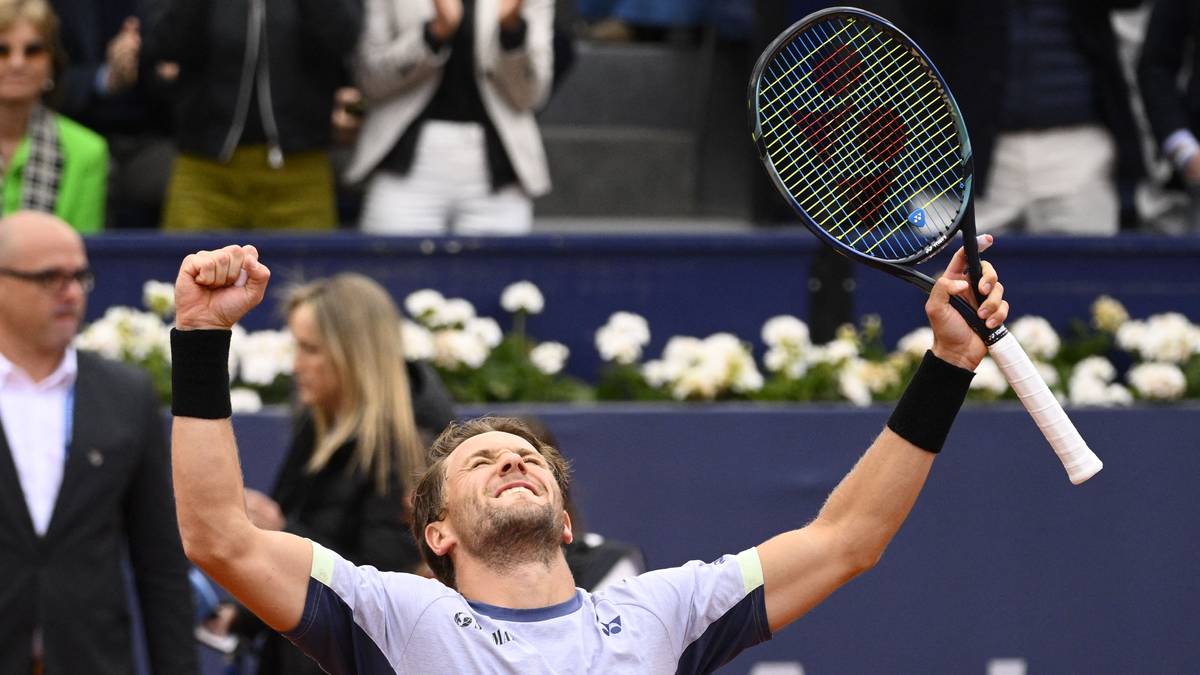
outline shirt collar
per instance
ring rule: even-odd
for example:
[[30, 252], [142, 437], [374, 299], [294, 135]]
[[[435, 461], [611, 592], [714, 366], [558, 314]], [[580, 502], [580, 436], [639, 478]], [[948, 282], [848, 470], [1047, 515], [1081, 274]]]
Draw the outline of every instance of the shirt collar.
[[[78, 368], [77, 352], [74, 346], [68, 346], [61, 361], [55, 371], [40, 382], [34, 385], [39, 389], [49, 389], [62, 386], [71, 387], [77, 378]], [[19, 368], [0, 353], [0, 386], [6, 384], [15, 376], [23, 377], [27, 381], [31, 380], [27, 373]]]

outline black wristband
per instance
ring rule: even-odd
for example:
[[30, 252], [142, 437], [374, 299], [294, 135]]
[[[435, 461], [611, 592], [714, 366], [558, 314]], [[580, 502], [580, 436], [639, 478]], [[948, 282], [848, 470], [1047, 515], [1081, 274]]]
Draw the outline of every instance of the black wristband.
[[974, 373], [946, 362], [928, 350], [888, 421], [887, 425], [893, 432], [917, 446], [935, 454], [940, 451], [968, 391]]
[[221, 419], [231, 417], [228, 358], [232, 334], [230, 330], [185, 330], [171, 329], [172, 374], [172, 412], [174, 416], [207, 419]]

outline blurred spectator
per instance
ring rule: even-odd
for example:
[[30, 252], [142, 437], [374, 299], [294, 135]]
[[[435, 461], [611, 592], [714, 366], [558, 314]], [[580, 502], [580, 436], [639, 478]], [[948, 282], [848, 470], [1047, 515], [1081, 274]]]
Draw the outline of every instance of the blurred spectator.
[[[296, 343], [294, 377], [302, 409], [293, 438], [271, 496], [246, 489], [247, 508], [252, 521], [260, 528], [290, 532], [340, 551], [351, 561], [389, 571], [420, 572], [420, 555], [408, 525], [408, 491], [411, 481], [424, 467], [424, 448], [454, 417], [452, 402], [435, 372], [425, 363], [407, 363], [401, 342], [400, 316], [387, 291], [366, 277], [349, 272], [294, 288], [286, 303], [288, 325]], [[249, 612], [238, 611], [231, 630], [245, 637], [263, 637], [259, 675], [301, 675], [321, 673], [320, 668], [279, 634], [270, 630]]]
[[967, 121], [975, 156], [976, 212], [980, 231], [1007, 229], [1035, 233], [1106, 235], [1117, 233], [1122, 216], [1134, 220], [1133, 191], [1144, 170], [1126, 81], [1120, 67], [1110, 15], [1113, 8], [1137, 6], [1138, 0], [900, 0], [909, 20], [900, 22], [928, 52], [945, 75]]
[[60, 49], [58, 19], [46, 0], [0, 0], [0, 161], [3, 167], [3, 213], [30, 210], [54, 213], [82, 233], [94, 233], [103, 229], [109, 152], [102, 138], [79, 124], [48, 109], [42, 99], [53, 97], [56, 77], [62, 72], [63, 56]]
[[[1196, 139], [1200, 130], [1200, 6], [1193, 0], [1157, 0], [1153, 7], [1139, 64], [1139, 79], [1143, 102], [1153, 130], [1163, 152], [1181, 176], [1191, 197], [1191, 204], [1188, 227], [1194, 232], [1200, 230], [1200, 142]], [[1185, 54], [1192, 55], [1186, 71], [1190, 74], [1185, 88], [1181, 81]]]
[[174, 106], [176, 139], [179, 151], [167, 194], [163, 225], [167, 230], [208, 230], [228, 228], [280, 228], [323, 230], [335, 227], [334, 181], [329, 156], [335, 90], [346, 81], [344, 63], [357, 41], [362, 19], [361, 0], [156, 0], [143, 36], [144, 61], [177, 69]]
[[[549, 95], [552, 76], [554, 0], [505, 0], [496, 3], [471, 0], [367, 0], [366, 28], [357, 57], [357, 78], [368, 101], [368, 110], [348, 177], [356, 181], [369, 177], [361, 228], [370, 233], [435, 234], [451, 231], [461, 234], [525, 234], [532, 227], [532, 198], [550, 191], [546, 156], [534, 114]], [[479, 7], [490, 8], [484, 15], [477, 12]]]
[[109, 228], [154, 228], [158, 226], [175, 149], [169, 135], [169, 110], [165, 108], [164, 86], [151, 66], [143, 69], [139, 61], [141, 54], [141, 25], [138, 0], [50, 0], [62, 22], [61, 33], [68, 64], [61, 81], [59, 110], [105, 137], [111, 154], [107, 220]]
[[83, 241], [67, 224], [47, 213], [19, 212], [0, 219], [0, 578], [0, 674], [135, 673], [132, 635], [124, 563], [132, 569], [152, 671], [155, 675], [194, 675], [197, 670], [186, 563], [177, 526], [169, 472], [169, 458], [158, 397], [147, 375], [141, 370], [73, 347], [93, 281]]

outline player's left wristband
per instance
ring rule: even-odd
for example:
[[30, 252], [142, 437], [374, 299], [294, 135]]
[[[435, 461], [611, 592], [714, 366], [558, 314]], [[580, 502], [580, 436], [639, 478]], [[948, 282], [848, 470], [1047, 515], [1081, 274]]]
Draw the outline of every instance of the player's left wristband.
[[974, 373], [946, 362], [927, 351], [886, 425], [895, 433], [918, 447], [935, 454], [941, 451], [956, 416], [968, 392]]
[[232, 332], [228, 330], [186, 330], [171, 329], [172, 370], [172, 414], [177, 417], [188, 417], [204, 419], [224, 419], [232, 416], [229, 383], [228, 359]]

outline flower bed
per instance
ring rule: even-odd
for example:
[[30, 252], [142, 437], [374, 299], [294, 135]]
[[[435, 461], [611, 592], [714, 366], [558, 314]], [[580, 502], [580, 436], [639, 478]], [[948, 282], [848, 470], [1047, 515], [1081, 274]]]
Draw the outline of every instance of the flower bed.
[[[651, 332], [649, 321], [633, 313], [617, 312], [595, 333], [595, 345], [606, 365], [596, 383], [586, 383], [563, 374], [570, 350], [559, 342], [540, 342], [525, 331], [526, 318], [546, 311], [544, 297], [537, 287], [526, 280], [506, 287], [499, 298], [512, 326], [506, 334], [494, 318], [478, 316], [472, 303], [427, 289], [412, 293], [404, 299], [403, 341], [408, 359], [432, 362], [457, 400], [464, 403], [609, 400], [622, 401], [678, 400], [845, 401], [861, 406], [897, 398], [925, 350], [932, 346], [932, 330], [923, 327], [902, 337], [891, 350], [882, 342], [883, 327], [877, 317], [868, 316], [858, 326], [843, 326], [834, 340], [822, 345], [812, 344], [806, 323], [787, 314], [768, 319], [760, 334], [766, 349], [759, 364], [748, 341], [726, 332], [704, 337], [672, 336], [658, 358], [644, 359]], [[1008, 324], [1061, 401], [1078, 406], [1120, 406], [1137, 400], [1168, 401], [1200, 397], [1200, 328], [1181, 315], [1171, 312], [1133, 321], [1119, 301], [1103, 295], [1092, 304], [1089, 321], [1076, 320], [1064, 337], [1036, 315], [1017, 318]], [[174, 288], [163, 282], [147, 281], [142, 292], [146, 311], [116, 306], [78, 335], [76, 346], [141, 366], [150, 374], [164, 401], [170, 398], [169, 322]], [[235, 326], [230, 359], [235, 410], [248, 411], [289, 399], [293, 346], [287, 331], [267, 330], [248, 332]], [[972, 384], [971, 398], [981, 400], [1016, 398], [994, 362], [985, 358]]]

